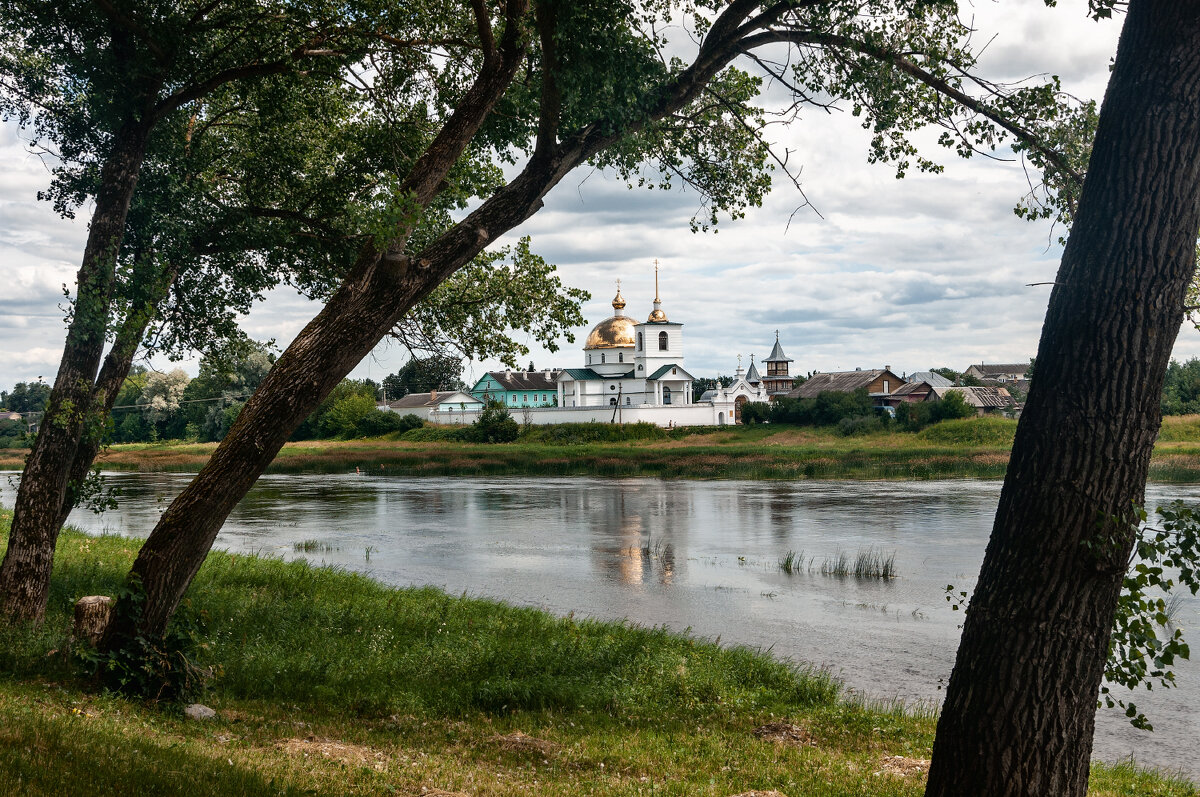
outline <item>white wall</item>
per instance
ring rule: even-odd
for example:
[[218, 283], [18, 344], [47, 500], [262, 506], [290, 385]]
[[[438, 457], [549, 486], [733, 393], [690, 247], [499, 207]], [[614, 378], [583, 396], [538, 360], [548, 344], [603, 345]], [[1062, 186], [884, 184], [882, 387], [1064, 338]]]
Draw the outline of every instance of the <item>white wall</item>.
[[[625, 423], [648, 422], [664, 427], [671, 426], [718, 425], [718, 412], [724, 412], [727, 423], [732, 423], [733, 403], [710, 404], [702, 403], [689, 405], [649, 406], [622, 406], [616, 420]], [[525, 423], [526, 416], [532, 424], [583, 423], [591, 422], [606, 423], [613, 421], [613, 408], [609, 406], [590, 407], [518, 408], [510, 409], [510, 416], [519, 423]], [[468, 411], [464, 414], [455, 411], [452, 419], [433, 417], [428, 419], [432, 423], [473, 423], [480, 413]]]

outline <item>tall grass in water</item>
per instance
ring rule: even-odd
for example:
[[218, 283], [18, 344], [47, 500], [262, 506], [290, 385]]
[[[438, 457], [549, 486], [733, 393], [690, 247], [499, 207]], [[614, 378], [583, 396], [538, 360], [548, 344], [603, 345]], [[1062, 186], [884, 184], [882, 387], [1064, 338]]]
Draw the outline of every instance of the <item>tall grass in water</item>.
[[857, 553], [853, 559], [844, 551], [838, 550], [833, 558], [827, 559], [822, 563], [820, 574], [837, 577], [852, 577], [860, 579], [890, 580], [896, 577], [895, 553], [886, 556], [880, 551], [873, 549]]
[[779, 568], [785, 573], [791, 575], [805, 571], [805, 559], [803, 551], [797, 552], [790, 549], [779, 562]]

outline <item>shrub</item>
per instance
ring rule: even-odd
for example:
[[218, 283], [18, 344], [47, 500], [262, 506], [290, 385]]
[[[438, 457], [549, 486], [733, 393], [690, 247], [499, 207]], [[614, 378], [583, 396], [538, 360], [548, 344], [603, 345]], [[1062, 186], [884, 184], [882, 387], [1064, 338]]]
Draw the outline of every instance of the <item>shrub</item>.
[[520, 428], [516, 421], [511, 418], [506, 407], [498, 402], [489, 402], [476, 421], [468, 429], [468, 439], [473, 442], [488, 443], [503, 443], [516, 441], [520, 434]]
[[394, 432], [405, 432], [423, 426], [423, 422], [418, 416], [411, 414], [400, 414], [386, 410], [374, 409], [359, 420], [355, 427], [357, 436], [377, 437]]
[[668, 431], [648, 421], [622, 425], [610, 423], [591, 422], [587, 423], [569, 423], [529, 427], [522, 432], [523, 441], [560, 445], [575, 445], [602, 442], [619, 442], [631, 440], [659, 440], [668, 438]]
[[769, 421], [771, 408], [769, 404], [765, 402], [749, 402], [742, 406], [740, 417], [741, 423], [745, 425], [752, 425], [758, 423], [765, 423]]
[[810, 426], [834, 426], [845, 418], [854, 418], [872, 415], [874, 403], [864, 388], [849, 393], [826, 391], [813, 398], [793, 399], [782, 397], [778, 399], [770, 406], [769, 419], [771, 423], [786, 423]]
[[882, 416], [875, 414], [848, 418], [844, 418], [838, 422], [836, 428], [839, 434], [846, 436], [865, 435], [885, 430], [885, 422]]

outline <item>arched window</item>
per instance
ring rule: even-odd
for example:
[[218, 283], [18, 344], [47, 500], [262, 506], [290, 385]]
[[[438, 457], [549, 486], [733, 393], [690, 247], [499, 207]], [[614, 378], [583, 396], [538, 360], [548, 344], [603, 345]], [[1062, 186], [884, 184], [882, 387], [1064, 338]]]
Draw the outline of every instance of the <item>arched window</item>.
[[659, 339], [659, 350], [664, 351], [668, 350], [668, 344], [669, 340], [667, 331], [659, 332], [658, 341]]
[[601, 357], [600, 361], [602, 364], [605, 363], [606, 355], [602, 352], [600, 356]]
[[662, 389], [663, 399], [663, 404], [668, 405], [672, 403], [671, 398], [671, 389], [665, 385]]
[[618, 353], [619, 360], [618, 361], [622, 363], [623, 363], [623, 351], [622, 353]]
[[639, 351], [643, 349], [643, 335], [640, 331], [638, 334], [637, 341], [638, 341], [637, 346]]
[[610, 405], [613, 406], [617, 405], [618, 402], [616, 397], [612, 397], [611, 399], [610, 397]]

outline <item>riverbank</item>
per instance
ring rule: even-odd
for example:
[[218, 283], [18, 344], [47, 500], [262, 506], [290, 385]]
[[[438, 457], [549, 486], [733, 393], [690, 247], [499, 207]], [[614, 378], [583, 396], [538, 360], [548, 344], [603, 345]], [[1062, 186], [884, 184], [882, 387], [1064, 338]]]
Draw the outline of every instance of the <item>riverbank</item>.
[[[939, 423], [917, 433], [888, 430], [860, 436], [842, 436], [834, 430], [776, 426], [728, 427], [698, 431], [678, 429], [661, 439], [606, 442], [548, 442], [545, 438], [504, 444], [489, 444], [401, 439], [400, 435], [375, 439], [288, 442], [269, 468], [271, 472], [313, 473], [361, 470], [400, 476], [573, 476], [748, 479], [890, 479], [1003, 478], [1017, 422], [1000, 418], [981, 418]], [[1200, 483], [1200, 416], [1173, 416], [1166, 419], [1151, 463], [1150, 480], [1167, 483]], [[104, 469], [146, 471], [196, 471], [205, 464], [217, 444], [168, 443], [113, 445], [97, 461]], [[21, 468], [24, 452], [0, 450], [0, 468]]]
[[[48, 619], [39, 633], [0, 630], [0, 792], [38, 795], [175, 794], [182, 783], [201, 794], [398, 794], [727, 795], [774, 788], [786, 795], [920, 795], [935, 722], [928, 714], [847, 699], [827, 675], [743, 649], [723, 649], [705, 641], [630, 625], [576, 620], [425, 589], [389, 589], [361, 576], [295, 562], [213, 553], [191, 589], [186, 614], [202, 623], [200, 663], [220, 665], [201, 701], [217, 710], [217, 719], [203, 723], [89, 690], [62, 655], [72, 601], [83, 594], [112, 594], [135, 553], [136, 541], [113, 537], [89, 538], [68, 530], [60, 540]], [[1194, 786], [1130, 767], [1096, 765], [1091, 794], [1196, 796]]]

